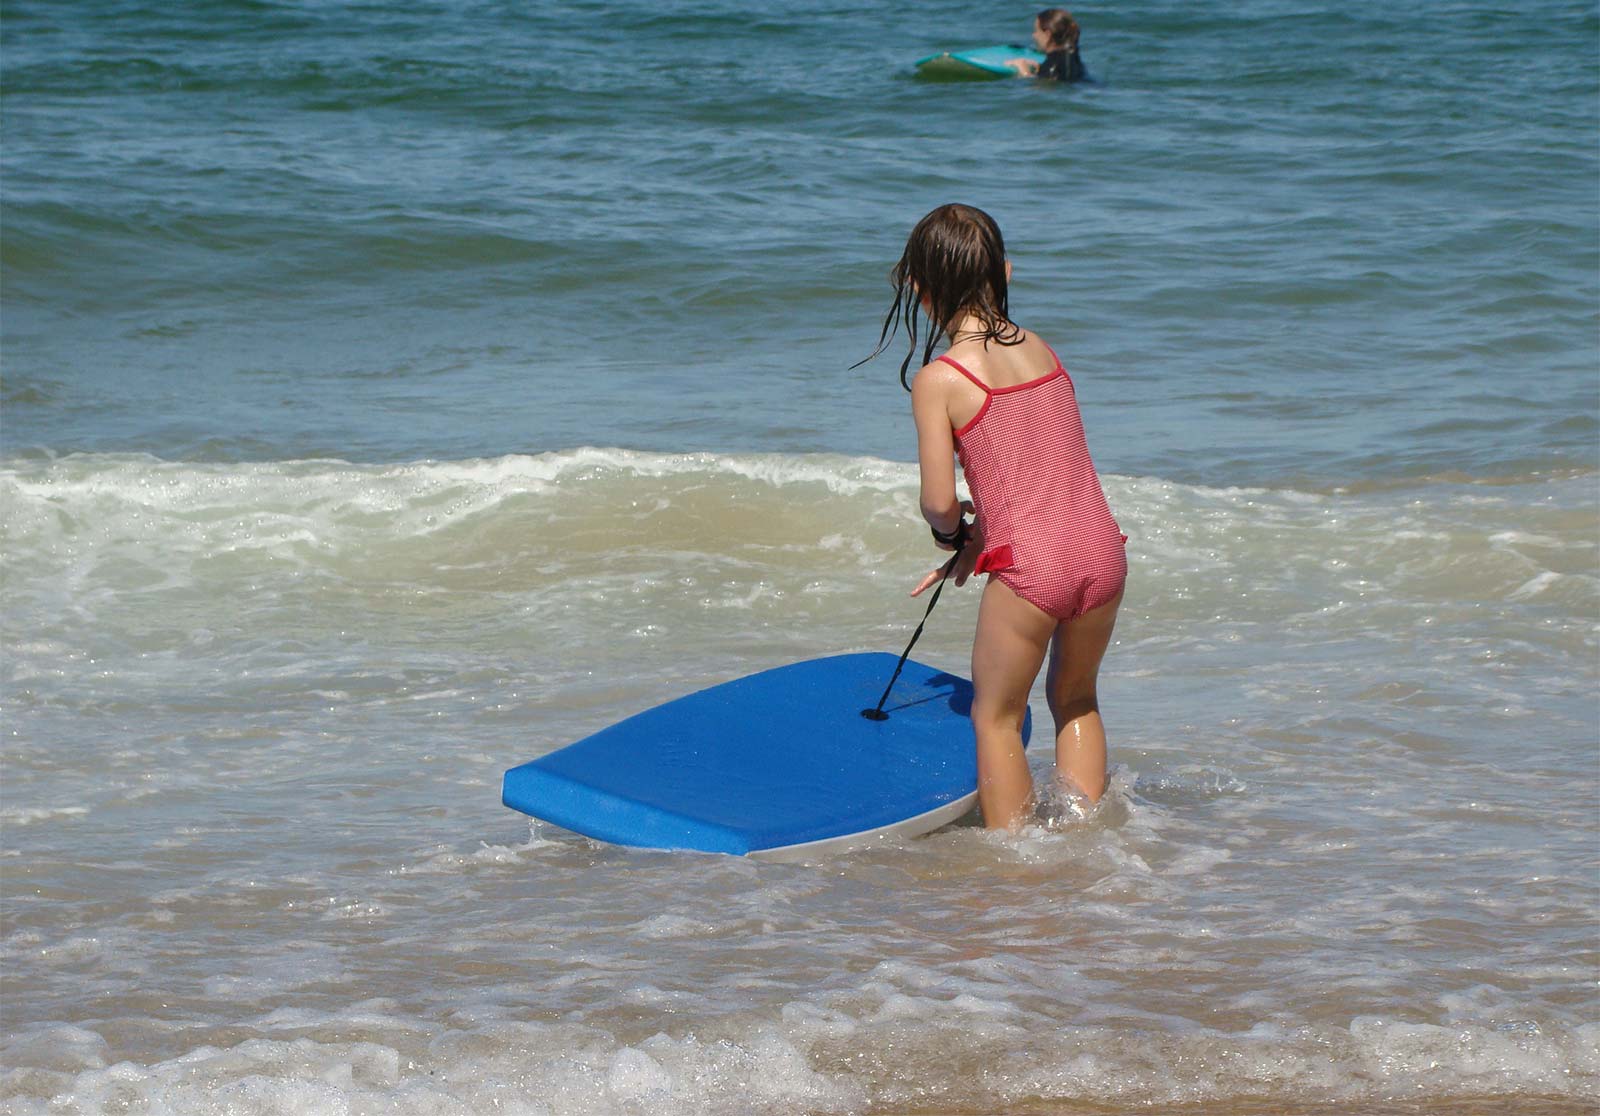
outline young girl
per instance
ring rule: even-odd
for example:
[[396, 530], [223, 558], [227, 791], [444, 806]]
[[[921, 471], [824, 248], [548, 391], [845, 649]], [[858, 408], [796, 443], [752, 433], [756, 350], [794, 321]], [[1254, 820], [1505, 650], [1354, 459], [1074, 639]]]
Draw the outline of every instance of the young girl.
[[1076, 82], [1088, 79], [1078, 48], [1080, 29], [1070, 12], [1057, 8], [1042, 10], [1035, 18], [1032, 38], [1038, 49], [1047, 56], [1041, 65], [1025, 59], [1018, 59], [1009, 63], [1025, 75], [1063, 82]]
[[[1051, 347], [1009, 318], [1008, 287], [1011, 271], [999, 229], [986, 212], [954, 203], [931, 211], [914, 229], [892, 276], [896, 295], [880, 336], [879, 354], [902, 324], [911, 346], [901, 368], [902, 386], [917, 348], [922, 316], [928, 319], [922, 366], [909, 386], [918, 439], [922, 512], [942, 549], [961, 550], [953, 575], [958, 586], [974, 574], [987, 573], [971, 658], [980, 806], [987, 826], [1017, 828], [1032, 810], [1032, 783], [1020, 735], [1028, 697], [1048, 649], [1047, 696], [1055, 727], [1057, 771], [1065, 790], [1097, 803], [1106, 788], [1106, 742], [1096, 694], [1097, 671], [1112, 634], [1126, 575], [1125, 543], [1090, 460], [1071, 380]], [[973, 500], [958, 503], [953, 459], [958, 454]], [[914, 597], [938, 582], [937, 570], [915, 587]], [[931, 360], [940, 339], [949, 339], [947, 352]]]

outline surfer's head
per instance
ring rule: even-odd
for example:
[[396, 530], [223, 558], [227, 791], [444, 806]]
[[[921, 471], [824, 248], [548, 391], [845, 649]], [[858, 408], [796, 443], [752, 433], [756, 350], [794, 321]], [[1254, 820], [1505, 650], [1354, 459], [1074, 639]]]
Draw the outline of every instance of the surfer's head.
[[881, 332], [876, 356], [902, 324], [908, 332], [909, 349], [900, 371], [901, 385], [909, 387], [907, 375], [916, 353], [921, 316], [930, 319], [921, 362], [930, 362], [936, 344], [963, 320], [974, 316], [981, 324], [980, 337], [1004, 344], [1017, 343], [1022, 333], [1008, 318], [1009, 267], [1000, 230], [991, 216], [975, 207], [949, 203], [930, 212], [913, 229], [900, 260], [890, 274], [896, 297]]
[[1039, 49], [1047, 53], [1064, 50], [1076, 51], [1081, 30], [1069, 11], [1058, 8], [1042, 10], [1035, 18], [1033, 38]]

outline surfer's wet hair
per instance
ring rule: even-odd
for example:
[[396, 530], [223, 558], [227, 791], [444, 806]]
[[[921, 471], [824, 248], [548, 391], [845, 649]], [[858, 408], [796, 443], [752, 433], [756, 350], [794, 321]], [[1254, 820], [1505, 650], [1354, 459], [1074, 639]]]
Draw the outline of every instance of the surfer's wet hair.
[[976, 316], [982, 324], [981, 338], [1004, 345], [1019, 344], [1024, 334], [1009, 318], [1005, 247], [997, 223], [984, 211], [963, 204], [948, 204], [931, 211], [913, 229], [900, 260], [890, 273], [896, 296], [880, 333], [878, 346], [866, 361], [882, 353], [901, 325], [907, 331], [909, 348], [900, 370], [901, 385], [909, 390], [908, 373], [916, 355], [923, 313], [930, 319], [920, 363], [929, 364], [938, 343], [965, 314]]
[[1062, 50], [1075, 51], [1080, 37], [1080, 28], [1070, 12], [1059, 8], [1043, 9], [1036, 17], [1036, 26], [1044, 32], [1051, 45], [1052, 50]]

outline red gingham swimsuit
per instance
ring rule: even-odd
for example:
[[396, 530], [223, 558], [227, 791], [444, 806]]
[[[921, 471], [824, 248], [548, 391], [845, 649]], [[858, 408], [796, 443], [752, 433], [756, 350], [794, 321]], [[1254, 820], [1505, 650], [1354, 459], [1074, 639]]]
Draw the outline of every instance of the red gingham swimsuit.
[[954, 432], [959, 456], [983, 531], [985, 547], [974, 572], [988, 573], [1055, 619], [1068, 620], [1109, 602], [1122, 590], [1126, 575], [1125, 538], [1112, 515], [1089, 454], [1071, 379], [1052, 349], [1056, 368], [1039, 378], [1009, 387], [991, 388], [949, 356], [939, 357], [987, 393], [984, 404], [970, 421]]

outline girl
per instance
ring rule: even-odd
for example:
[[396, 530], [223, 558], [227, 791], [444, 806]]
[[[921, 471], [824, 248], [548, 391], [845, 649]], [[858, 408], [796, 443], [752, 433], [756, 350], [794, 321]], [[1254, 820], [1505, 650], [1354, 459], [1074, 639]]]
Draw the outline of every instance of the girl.
[[[909, 387], [918, 440], [922, 512], [941, 548], [961, 551], [953, 574], [958, 587], [974, 574], [988, 573], [971, 656], [980, 807], [987, 827], [1017, 828], [1032, 810], [1032, 784], [1020, 733], [1030, 691], [1048, 650], [1047, 696], [1055, 727], [1057, 772], [1066, 790], [1096, 803], [1106, 788], [1106, 743], [1096, 692], [1097, 671], [1111, 637], [1126, 577], [1125, 543], [1091, 463], [1071, 380], [1052, 348], [1009, 318], [1008, 285], [1012, 270], [993, 218], [972, 207], [952, 203], [933, 210], [917, 224], [892, 275], [896, 297], [882, 329], [876, 357], [903, 323], [911, 345], [901, 368], [902, 386], [917, 347], [921, 317], [929, 319], [921, 366]], [[973, 501], [957, 502], [953, 458], [959, 455]], [[938, 582], [937, 570], [915, 587], [914, 597]], [[947, 352], [931, 360], [940, 339], [949, 339]]]
[[1032, 38], [1038, 49], [1047, 56], [1041, 65], [1025, 59], [1017, 59], [1010, 63], [1023, 74], [1063, 82], [1075, 82], [1089, 80], [1078, 50], [1080, 29], [1070, 12], [1057, 8], [1042, 10], [1035, 18]]

